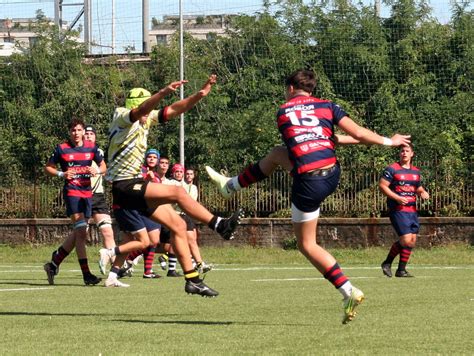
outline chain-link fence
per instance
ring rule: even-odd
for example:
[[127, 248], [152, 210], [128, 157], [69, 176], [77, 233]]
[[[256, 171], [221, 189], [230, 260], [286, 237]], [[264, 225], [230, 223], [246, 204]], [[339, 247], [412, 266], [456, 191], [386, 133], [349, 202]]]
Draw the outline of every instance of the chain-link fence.
[[[240, 206], [244, 208], [248, 217], [290, 217], [290, 208], [291, 176], [286, 172], [278, 170], [270, 177], [239, 192], [229, 200], [223, 199], [219, 194], [216, 187], [203, 176], [199, 184], [200, 198], [201, 203], [212, 211], [225, 214]], [[423, 184], [432, 197], [427, 201], [418, 200], [418, 209], [421, 216], [472, 216], [474, 211], [474, 186], [472, 174], [472, 162], [463, 170], [444, 166], [437, 160], [416, 163], [423, 173]], [[364, 163], [349, 163], [343, 165], [340, 184], [336, 192], [323, 203], [322, 212], [324, 216], [345, 217], [358, 217], [383, 216], [386, 212], [386, 199], [378, 189], [378, 182], [383, 166]], [[60, 180], [48, 178], [46, 182], [31, 184], [15, 183], [8, 187], [0, 187], [0, 218], [45, 218], [64, 217], [65, 211]], [[110, 202], [110, 188], [107, 194]]]

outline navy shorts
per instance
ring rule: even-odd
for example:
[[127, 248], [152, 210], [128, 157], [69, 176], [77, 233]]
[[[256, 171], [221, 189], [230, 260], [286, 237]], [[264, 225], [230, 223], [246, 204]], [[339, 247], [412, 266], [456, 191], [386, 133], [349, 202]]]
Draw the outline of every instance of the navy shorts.
[[142, 215], [142, 219], [144, 222], [147, 232], [150, 232], [156, 230], [161, 230], [161, 224], [158, 223], [149, 218]]
[[341, 172], [339, 164], [335, 165], [334, 170], [325, 176], [321, 176], [305, 174], [295, 175], [293, 179], [291, 201], [298, 209], [304, 212], [313, 212], [317, 210], [322, 202], [331, 194], [335, 191], [339, 183], [340, 175]]
[[64, 194], [64, 200], [66, 208], [66, 213], [69, 218], [72, 214], [83, 213], [85, 218], [90, 218], [92, 213], [92, 199], [90, 198], [75, 197], [66, 195], [66, 191]]
[[159, 229], [161, 229], [161, 225], [148, 218], [144, 216], [137, 210], [125, 209], [114, 209], [114, 216], [118, 224], [121, 231], [131, 232], [131, 233], [146, 229], [147, 232], [153, 231]]
[[394, 211], [390, 213], [390, 220], [398, 236], [402, 236], [408, 234], [418, 234], [419, 230], [419, 226], [418, 213], [416, 212], [408, 212]]

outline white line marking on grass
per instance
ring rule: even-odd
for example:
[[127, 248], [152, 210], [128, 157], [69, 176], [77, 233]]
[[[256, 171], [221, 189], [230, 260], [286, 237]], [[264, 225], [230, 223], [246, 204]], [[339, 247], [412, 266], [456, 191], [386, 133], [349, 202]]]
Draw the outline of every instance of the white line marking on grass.
[[[238, 267], [231, 268], [227, 268], [224, 266], [214, 268], [213, 271], [249, 271], [272, 270], [314, 270], [314, 267], [280, 267], [264, 266], [248, 267], [236, 268]], [[414, 266], [410, 265], [410, 269], [425, 269], [429, 270], [433, 269], [444, 270], [469, 270], [474, 269], [474, 266]], [[380, 270], [380, 266], [368, 267], [364, 267], [362, 266], [358, 267], [342, 266], [343, 270]]]
[[[325, 278], [321, 277], [315, 277], [311, 278], [293, 278], [273, 279], [262, 279], [252, 280], [250, 281], [257, 282], [264, 282], [283, 281], [304, 281], [321, 280], [325, 280]], [[356, 279], [368, 279], [379, 278], [377, 277], [351, 277], [351, 280]]]
[[24, 288], [6, 289], [0, 289], [0, 292], [15, 291], [27, 291], [42, 290], [46, 290], [55, 289], [51, 287], [39, 287], [37, 288]]

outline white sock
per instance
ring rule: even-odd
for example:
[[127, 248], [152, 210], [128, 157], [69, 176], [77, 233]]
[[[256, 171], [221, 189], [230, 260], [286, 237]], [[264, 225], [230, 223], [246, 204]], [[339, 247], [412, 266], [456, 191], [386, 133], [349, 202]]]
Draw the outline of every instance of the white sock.
[[338, 291], [343, 295], [344, 299], [348, 298], [351, 296], [352, 290], [352, 285], [350, 281], [347, 281], [347, 282], [343, 284], [339, 289], [338, 287]]
[[239, 183], [238, 180], [238, 176], [234, 176], [227, 182], [227, 186], [230, 190], [235, 191], [240, 191], [242, 188]]
[[117, 279], [118, 277], [117, 273], [113, 272], [109, 272], [108, 279]]

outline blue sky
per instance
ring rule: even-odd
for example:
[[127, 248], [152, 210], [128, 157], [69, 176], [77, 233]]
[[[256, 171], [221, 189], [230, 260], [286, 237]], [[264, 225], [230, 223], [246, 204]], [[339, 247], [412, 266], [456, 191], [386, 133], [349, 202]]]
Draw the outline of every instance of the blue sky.
[[[116, 53], [123, 53], [126, 46], [134, 46], [137, 52], [141, 51], [141, 0], [115, 0], [115, 23]], [[262, 9], [262, 0], [183, 0], [183, 15], [190, 15], [231, 14], [243, 13], [252, 14]], [[93, 41], [101, 45], [94, 48], [93, 52], [98, 54], [103, 53], [111, 53], [112, 0], [92, 0], [93, 31]], [[49, 17], [54, 18], [54, 0], [0, 0], [0, 18], [34, 18], [36, 10], [40, 9]], [[165, 15], [179, 15], [179, 0], [150, 0], [150, 22], [152, 17], [160, 19]], [[433, 14], [440, 22], [445, 23], [449, 21], [450, 15], [451, 0], [433, 0], [429, 2], [433, 10]], [[82, 6], [65, 6], [63, 17], [65, 21], [70, 22], [74, 19], [80, 10]], [[78, 4], [81, 0], [63, 0], [63, 4]], [[390, 13], [388, 8], [382, 7], [382, 18]], [[373, 4], [374, 0], [361, 0], [365, 4]]]

